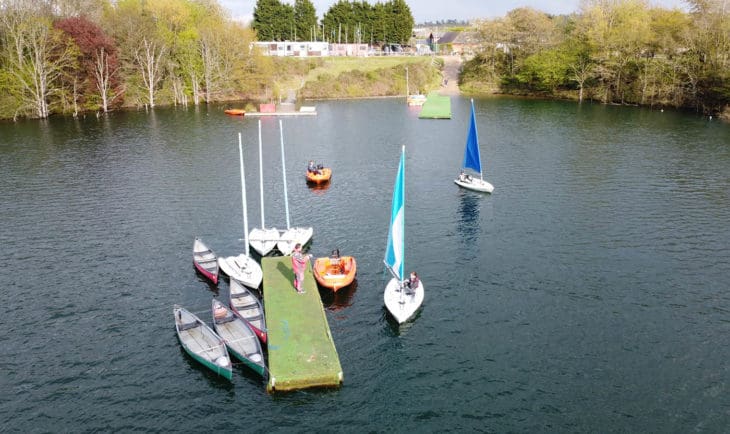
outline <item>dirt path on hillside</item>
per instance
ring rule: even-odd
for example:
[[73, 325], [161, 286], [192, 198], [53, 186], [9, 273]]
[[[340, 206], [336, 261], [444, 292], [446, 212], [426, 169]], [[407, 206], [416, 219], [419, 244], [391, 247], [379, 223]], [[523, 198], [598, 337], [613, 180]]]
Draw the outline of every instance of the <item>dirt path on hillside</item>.
[[444, 68], [442, 72], [443, 78], [442, 86], [439, 91], [440, 95], [450, 96], [455, 95], [460, 95], [460, 91], [458, 87], [458, 77], [461, 67], [462, 61], [461, 56], [444, 56]]

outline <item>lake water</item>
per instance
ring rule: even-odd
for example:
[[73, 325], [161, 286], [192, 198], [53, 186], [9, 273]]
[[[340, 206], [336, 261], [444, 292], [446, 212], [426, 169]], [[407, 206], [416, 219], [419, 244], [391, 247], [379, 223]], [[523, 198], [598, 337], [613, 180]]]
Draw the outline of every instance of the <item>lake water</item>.
[[[114, 432], [125, 431], [342, 432], [476, 431], [497, 432], [722, 432], [730, 423], [730, 126], [689, 114], [561, 102], [496, 99], [475, 100], [485, 177], [496, 187], [491, 196], [461, 190], [453, 182], [462, 160], [469, 112], [469, 99], [452, 97], [452, 120], [422, 120], [399, 99], [316, 102], [318, 116], [283, 119], [291, 225], [315, 227], [310, 252], [321, 257], [335, 248], [358, 259], [357, 284], [336, 294], [320, 291], [345, 376], [342, 388], [267, 395], [263, 380], [236, 365], [232, 383], [218, 378], [183, 353], [175, 334], [171, 306], [179, 303], [210, 321], [210, 297], [227, 298], [227, 281], [212, 287], [192, 267], [192, 238], [199, 236], [221, 255], [239, 254], [243, 246], [237, 132], [244, 133], [249, 228], [260, 225], [257, 119], [225, 117], [222, 107], [113, 113], [109, 116], [0, 124], [2, 183], [0, 240], [4, 249], [0, 345], [0, 432]], [[392, 191], [401, 145], [406, 145], [406, 270], [418, 270], [427, 289], [423, 309], [415, 320], [398, 328], [386, 316], [381, 295], [388, 278], [382, 266]], [[278, 119], [263, 119], [265, 226], [286, 227]], [[303, 181], [309, 158], [334, 168], [330, 187], [313, 191]]]

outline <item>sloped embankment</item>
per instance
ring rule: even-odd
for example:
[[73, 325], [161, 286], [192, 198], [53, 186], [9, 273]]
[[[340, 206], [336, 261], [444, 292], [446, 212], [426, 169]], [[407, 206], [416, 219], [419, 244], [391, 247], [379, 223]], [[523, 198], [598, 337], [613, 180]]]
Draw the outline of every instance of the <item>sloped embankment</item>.
[[438, 88], [441, 82], [440, 64], [434, 64], [429, 57], [421, 62], [410, 62], [388, 67], [365, 71], [358, 69], [339, 72], [338, 74], [326, 72], [319, 73], [314, 79], [309, 79], [299, 91], [299, 97], [306, 99], [331, 98], [355, 98], [406, 95], [406, 65], [408, 69], [408, 75], [409, 93], [425, 93], [431, 90]]

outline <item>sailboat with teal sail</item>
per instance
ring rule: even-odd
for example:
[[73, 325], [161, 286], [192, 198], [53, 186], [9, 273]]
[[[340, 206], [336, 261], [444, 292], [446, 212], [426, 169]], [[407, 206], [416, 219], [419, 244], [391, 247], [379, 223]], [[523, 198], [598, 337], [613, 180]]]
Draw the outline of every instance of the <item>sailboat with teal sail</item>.
[[[472, 98], [471, 103], [471, 112], [470, 123], [466, 143], [463, 163], [460, 175], [453, 181], [461, 187], [481, 192], [491, 193], [494, 189], [493, 185], [483, 179], [477, 130], [475, 114], [474, 103]], [[467, 172], [467, 168], [473, 170], [478, 176], [478, 178]]]
[[404, 216], [405, 194], [404, 182], [405, 160], [405, 146], [403, 146], [393, 193], [390, 225], [384, 262], [392, 277], [386, 286], [384, 293], [384, 302], [387, 309], [399, 324], [407, 321], [414, 315], [423, 302], [424, 296], [424, 288], [423, 283], [419, 281], [414, 285], [410, 285], [408, 280], [404, 280], [405, 258], [405, 221]]

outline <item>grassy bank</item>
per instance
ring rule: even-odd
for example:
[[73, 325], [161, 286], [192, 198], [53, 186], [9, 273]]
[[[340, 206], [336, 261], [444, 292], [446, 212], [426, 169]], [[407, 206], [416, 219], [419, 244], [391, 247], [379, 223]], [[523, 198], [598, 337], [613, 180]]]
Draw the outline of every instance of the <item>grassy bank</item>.
[[443, 61], [434, 61], [431, 57], [395, 56], [386, 57], [349, 58], [330, 58], [324, 61], [322, 65], [311, 70], [303, 80], [298, 92], [299, 97], [306, 99], [329, 98], [352, 98], [378, 96], [393, 96], [406, 94], [406, 80], [408, 84], [408, 93], [426, 93], [431, 90], [438, 88], [441, 82], [441, 75], [440, 70], [443, 65]]

